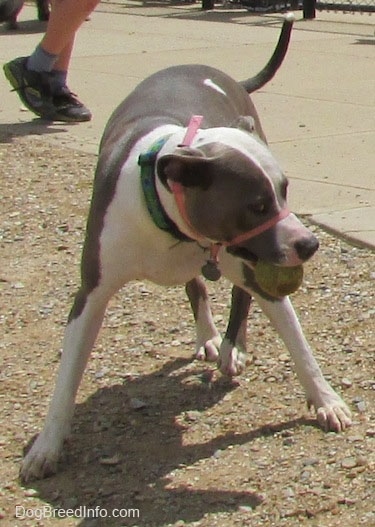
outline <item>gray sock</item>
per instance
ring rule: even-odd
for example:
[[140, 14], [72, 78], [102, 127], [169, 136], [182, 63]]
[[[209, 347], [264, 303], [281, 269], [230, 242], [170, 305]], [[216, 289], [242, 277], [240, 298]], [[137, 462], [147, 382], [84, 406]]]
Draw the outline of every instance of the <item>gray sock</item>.
[[54, 65], [58, 58], [58, 55], [54, 55], [49, 53], [42, 48], [41, 45], [38, 45], [35, 50], [32, 54], [28, 59], [27, 64], [27, 68], [30, 70], [40, 72], [50, 72], [53, 68]]
[[62, 88], [66, 87], [67, 73], [66, 71], [57, 70], [53, 70], [51, 71], [52, 75], [50, 77], [50, 82], [49, 82], [52, 92], [52, 93], [56, 93], [60, 92]]

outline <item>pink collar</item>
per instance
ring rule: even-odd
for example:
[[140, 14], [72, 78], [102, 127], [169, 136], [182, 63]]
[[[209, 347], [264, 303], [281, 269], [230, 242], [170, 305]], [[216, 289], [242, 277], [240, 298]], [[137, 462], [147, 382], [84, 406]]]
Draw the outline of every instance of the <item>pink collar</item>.
[[[244, 233], [240, 234], [229, 241], [217, 242], [212, 241], [210, 247], [210, 257], [207, 264], [217, 269], [217, 278], [210, 278], [210, 276], [205, 277], [214, 280], [220, 278], [220, 273], [217, 268], [218, 260], [218, 254], [221, 248], [236, 245], [253, 238], [266, 231], [291, 214], [287, 207], [286, 207], [279, 211], [276, 215], [263, 223]], [[196, 241], [203, 241], [208, 239], [196, 230], [191, 223], [187, 214], [185, 202], [185, 194], [183, 185], [177, 182], [169, 181], [169, 185], [175, 199], [177, 207], [181, 217], [188, 228], [189, 232]], [[179, 146], [190, 146], [204, 117], [193, 115], [190, 121], [186, 133], [182, 142]]]

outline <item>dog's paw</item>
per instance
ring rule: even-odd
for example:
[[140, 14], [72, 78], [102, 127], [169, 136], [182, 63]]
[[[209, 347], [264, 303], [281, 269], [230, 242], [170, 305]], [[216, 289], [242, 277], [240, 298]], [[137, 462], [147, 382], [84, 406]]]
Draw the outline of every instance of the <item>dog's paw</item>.
[[197, 343], [195, 356], [197, 360], [212, 362], [216, 362], [219, 355], [219, 350], [222, 341], [221, 337], [218, 335], [201, 342], [200, 339]]
[[58, 462], [60, 458], [61, 448], [55, 448], [51, 449], [50, 445], [44, 441], [42, 435], [40, 435], [35, 442], [23, 460], [20, 471], [20, 478], [25, 483], [35, 480], [45, 478], [56, 473], [58, 468]]
[[238, 348], [232, 345], [229, 341], [225, 339], [222, 344], [220, 348], [219, 356], [217, 364], [222, 374], [226, 375], [231, 377], [236, 376], [241, 374], [245, 368], [246, 365], [245, 360], [245, 354], [241, 352]]
[[326, 431], [341, 432], [352, 425], [351, 417], [351, 413], [349, 409], [342, 399], [336, 394], [330, 397], [329, 400], [322, 403], [314, 403], [314, 401], [310, 400], [308, 402], [309, 407], [314, 406], [319, 425]]

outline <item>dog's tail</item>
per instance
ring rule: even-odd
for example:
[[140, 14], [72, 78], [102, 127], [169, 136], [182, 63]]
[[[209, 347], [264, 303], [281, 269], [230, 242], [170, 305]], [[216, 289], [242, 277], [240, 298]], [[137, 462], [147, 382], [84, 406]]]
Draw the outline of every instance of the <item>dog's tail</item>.
[[266, 66], [255, 76], [240, 82], [240, 84], [249, 94], [259, 89], [271, 80], [281, 65], [287, 52], [292, 28], [295, 18], [294, 13], [288, 12], [285, 17], [279, 39], [273, 54]]

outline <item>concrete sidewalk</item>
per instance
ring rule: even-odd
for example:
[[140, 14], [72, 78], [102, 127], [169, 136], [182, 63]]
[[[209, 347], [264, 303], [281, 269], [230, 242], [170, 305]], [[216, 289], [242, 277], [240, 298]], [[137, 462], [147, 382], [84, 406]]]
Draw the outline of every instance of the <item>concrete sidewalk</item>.
[[[311, 216], [312, 220], [359, 243], [375, 249], [375, 39], [374, 35], [375, 17], [357, 14], [351, 15], [320, 13], [315, 21], [302, 21], [302, 13], [298, 11], [289, 52], [281, 69], [272, 82], [253, 96], [272, 150], [280, 161], [291, 181], [289, 203], [294, 212]], [[93, 122], [74, 125], [59, 123], [48, 125], [23, 109], [17, 96], [12, 93], [4, 76], [0, 76], [0, 131], [15, 136], [33, 134], [42, 135], [44, 140], [95, 153], [107, 119], [119, 102], [146, 76], [161, 68], [180, 63], [205, 63], [221, 69], [240, 80], [255, 74], [266, 62], [274, 48], [282, 21], [282, 15], [252, 15], [242, 9], [225, 10], [219, 7], [214, 11], [202, 12], [198, 5], [171, 6], [151, 2], [149, 7], [141, 2], [121, 1], [101, 4], [79, 32], [68, 84], [93, 111]], [[7, 32], [0, 26], [0, 62], [4, 63], [18, 56], [29, 55], [41, 38], [44, 26], [35, 20], [36, 9], [26, 5], [21, 14], [20, 32]]]

